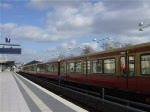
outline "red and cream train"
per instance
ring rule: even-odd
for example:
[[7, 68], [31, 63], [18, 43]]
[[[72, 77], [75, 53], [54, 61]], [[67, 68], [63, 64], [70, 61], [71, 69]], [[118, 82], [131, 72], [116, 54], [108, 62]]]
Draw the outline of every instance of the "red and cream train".
[[135, 93], [147, 95], [148, 96], [144, 98], [146, 102], [150, 102], [150, 49], [150, 42], [146, 43], [119, 48], [109, 50], [85, 55], [66, 59], [64, 59], [57, 61], [45, 63], [35, 64], [24, 66], [23, 67], [22, 72], [51, 78], [58, 80], [61, 75], [61, 80], [65, 81], [66, 82], [70, 82], [76, 84], [82, 84], [95, 86], [104, 87], [113, 89], [114, 88], [120, 90], [131, 91]]

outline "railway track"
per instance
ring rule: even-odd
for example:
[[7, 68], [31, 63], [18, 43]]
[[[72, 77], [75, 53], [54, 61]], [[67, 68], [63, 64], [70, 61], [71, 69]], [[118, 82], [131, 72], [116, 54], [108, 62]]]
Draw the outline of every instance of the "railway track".
[[80, 89], [82, 88], [73, 87], [68, 85], [60, 84], [57, 82], [50, 81], [49, 79], [43, 78], [35, 77], [31, 75], [19, 74], [21, 75], [36, 83], [49, 90], [54, 92], [55, 93], [72, 101], [78, 105], [79, 105], [88, 110], [92, 112], [113, 112], [111, 111], [120, 112], [149, 112], [150, 108], [150, 105], [139, 103], [127, 100], [114, 97], [107, 95], [104, 94], [104, 90], [102, 93], [93, 92], [88, 90]]

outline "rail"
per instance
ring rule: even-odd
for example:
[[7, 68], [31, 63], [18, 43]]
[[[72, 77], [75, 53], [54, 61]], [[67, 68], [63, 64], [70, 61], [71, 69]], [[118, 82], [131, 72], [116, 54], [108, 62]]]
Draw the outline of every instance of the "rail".
[[66, 85], [62, 85], [61, 83], [61, 86], [69, 88], [75, 90], [77, 90], [86, 94], [97, 96], [100, 98], [101, 95], [102, 99], [108, 98], [113, 100], [121, 102], [125, 104], [127, 105], [125, 106], [129, 106], [133, 105], [140, 108], [146, 108], [150, 110], [150, 105], [136, 102], [128, 100], [115, 97], [109, 95], [105, 95], [104, 88], [102, 90], [102, 94], [100, 93], [90, 91], [79, 88], [74, 87]]

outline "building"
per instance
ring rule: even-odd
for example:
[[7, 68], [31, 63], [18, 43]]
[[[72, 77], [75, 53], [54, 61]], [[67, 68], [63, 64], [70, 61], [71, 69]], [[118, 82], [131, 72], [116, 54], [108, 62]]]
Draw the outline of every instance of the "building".
[[15, 61], [10, 61], [4, 60], [0, 60], [0, 72], [7, 71], [13, 70], [12, 69], [15, 65]]

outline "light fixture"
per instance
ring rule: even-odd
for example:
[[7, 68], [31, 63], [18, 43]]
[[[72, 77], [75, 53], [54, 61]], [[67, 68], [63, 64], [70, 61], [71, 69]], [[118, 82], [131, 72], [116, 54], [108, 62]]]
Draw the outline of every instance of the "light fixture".
[[140, 22], [138, 26], [143, 26], [145, 24], [142, 22]]
[[111, 38], [109, 38], [107, 39], [111, 40]]
[[96, 41], [96, 38], [94, 38], [93, 41]]

